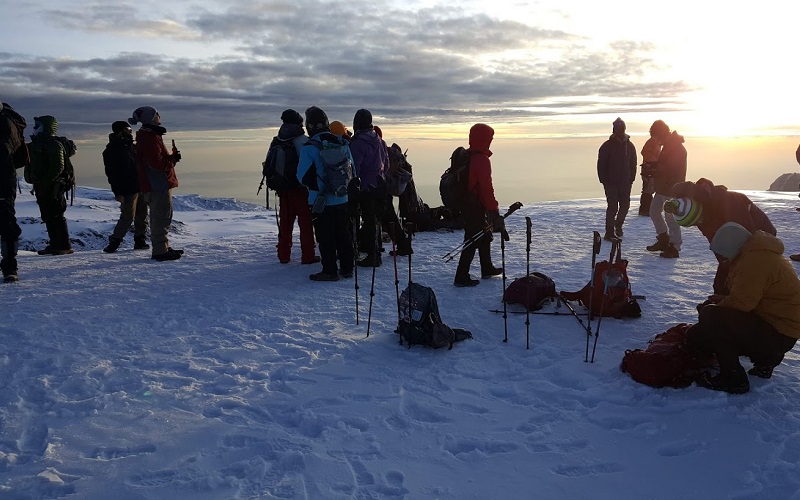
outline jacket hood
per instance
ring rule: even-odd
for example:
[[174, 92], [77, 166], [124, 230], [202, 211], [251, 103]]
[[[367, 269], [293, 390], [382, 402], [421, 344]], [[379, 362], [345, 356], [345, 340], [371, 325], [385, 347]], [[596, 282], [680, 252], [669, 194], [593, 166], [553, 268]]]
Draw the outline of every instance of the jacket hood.
[[780, 255], [784, 255], [785, 247], [782, 241], [778, 238], [763, 231], [759, 230], [754, 233], [742, 247], [741, 253], [766, 251]]
[[299, 125], [292, 123], [284, 123], [280, 126], [277, 137], [282, 140], [289, 140], [304, 134], [303, 128]]
[[469, 143], [470, 149], [486, 153], [487, 155], [491, 155], [490, 146], [493, 139], [494, 132], [493, 128], [485, 124], [480, 123], [472, 126], [469, 133]]
[[122, 137], [118, 134], [113, 133], [109, 133], [108, 140], [109, 138], [109, 144], [124, 144], [129, 145], [133, 143], [133, 137], [127, 138]]
[[58, 122], [53, 116], [47, 115], [34, 117], [34, 136], [42, 135], [47, 136], [55, 136], [58, 130]]
[[664, 142], [669, 142], [684, 143], [685, 141], [684, 137], [676, 132], [677, 131], [673, 131], [667, 138]]

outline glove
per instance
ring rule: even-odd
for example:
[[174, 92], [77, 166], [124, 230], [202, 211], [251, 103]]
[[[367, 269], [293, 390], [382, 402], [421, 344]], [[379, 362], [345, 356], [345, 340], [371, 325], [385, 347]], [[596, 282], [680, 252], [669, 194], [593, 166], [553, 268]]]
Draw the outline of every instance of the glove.
[[496, 211], [489, 211], [487, 219], [488, 219], [488, 224], [491, 226], [492, 232], [505, 232], [505, 227], [504, 218], [500, 216], [499, 211], [495, 210]]
[[169, 155], [169, 157], [174, 163], [178, 163], [180, 161], [182, 157], [180, 153], [181, 152], [176, 152]]

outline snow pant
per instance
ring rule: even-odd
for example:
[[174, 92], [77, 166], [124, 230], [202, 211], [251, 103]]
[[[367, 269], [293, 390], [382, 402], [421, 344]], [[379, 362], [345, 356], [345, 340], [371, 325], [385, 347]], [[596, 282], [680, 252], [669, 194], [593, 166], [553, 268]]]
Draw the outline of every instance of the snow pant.
[[478, 239], [464, 248], [461, 253], [456, 273], [456, 280], [466, 280], [469, 276], [470, 269], [476, 250], [478, 251], [480, 264], [482, 272], [493, 269], [490, 246], [492, 239], [492, 232], [487, 229], [487, 224], [485, 212], [482, 208], [476, 207], [467, 207], [462, 212], [465, 225], [464, 241], [468, 240], [480, 233], [484, 233]]
[[326, 206], [323, 212], [314, 218], [314, 228], [321, 259], [323, 273], [336, 275], [338, 259], [338, 269], [345, 273], [352, 272], [354, 264], [352, 237], [348, 215], [347, 203], [336, 205]]
[[311, 209], [308, 203], [308, 191], [303, 187], [297, 187], [286, 191], [278, 192], [279, 204], [279, 229], [277, 250], [279, 262], [285, 263], [290, 262], [294, 223], [296, 218], [299, 227], [301, 252], [301, 263], [310, 263], [314, 261], [316, 249]]
[[682, 240], [681, 233], [681, 226], [677, 224], [672, 213], [665, 213], [663, 209], [664, 203], [671, 197], [660, 194], [655, 194], [650, 206], [650, 217], [654, 225], [657, 235], [666, 233], [669, 237], [669, 241], [677, 250], [681, 249]]
[[133, 193], [135, 194], [123, 195], [120, 205], [120, 216], [111, 237], [122, 241], [130, 229], [132, 222], [134, 227], [134, 237], [144, 239], [148, 224], [147, 218], [148, 212], [147, 205], [140, 193]]
[[615, 235], [615, 228], [621, 229], [623, 225], [630, 207], [631, 185], [625, 185], [603, 184], [607, 203], [605, 222], [605, 228], [606, 234]]
[[69, 238], [68, 227], [66, 219], [64, 215], [67, 207], [67, 203], [65, 194], [60, 188], [61, 184], [49, 185], [36, 184], [34, 187], [36, 200], [39, 207], [42, 220], [46, 226], [50, 242], [49, 246], [55, 250], [67, 250], [71, 249], [71, 244]]
[[150, 220], [152, 253], [153, 257], [167, 252], [169, 248], [168, 234], [168, 230], [173, 218], [173, 208], [171, 190], [163, 192], [153, 192], [143, 193], [144, 199], [150, 210]]
[[775, 367], [784, 359], [784, 354], [793, 348], [797, 340], [780, 333], [766, 321], [754, 313], [715, 305], [708, 305], [700, 309], [698, 323], [690, 327], [686, 333], [688, 346], [706, 354], [714, 354], [722, 371], [742, 369], [738, 356], [747, 356], [755, 365]]
[[17, 270], [17, 262], [16, 258], [19, 238], [21, 234], [21, 229], [17, 222], [15, 210], [16, 188], [16, 176], [15, 172], [11, 171], [2, 173], [2, 179], [0, 179], [0, 249], [2, 257], [0, 261], [0, 267], [4, 275], [9, 274], [16, 274]]

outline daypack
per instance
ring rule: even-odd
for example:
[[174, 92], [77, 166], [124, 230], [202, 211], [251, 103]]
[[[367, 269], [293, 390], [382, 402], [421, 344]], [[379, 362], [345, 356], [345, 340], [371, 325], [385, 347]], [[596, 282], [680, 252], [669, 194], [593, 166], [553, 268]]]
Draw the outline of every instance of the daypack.
[[527, 276], [515, 279], [512, 282], [506, 289], [503, 295], [503, 300], [507, 303], [511, 304], [516, 303], [522, 304], [528, 310], [536, 310], [541, 309], [546, 301], [557, 296], [555, 284], [551, 278], [539, 272], [534, 272]]
[[322, 142], [315, 140], [310, 140], [306, 143], [313, 145], [319, 150], [321, 161], [323, 165], [323, 172], [317, 172], [317, 176], [324, 180], [326, 188], [325, 192], [337, 197], [342, 197], [348, 195], [348, 186], [353, 178], [353, 165], [351, 160], [346, 151], [346, 145], [336, 142], [324, 140]]
[[471, 202], [473, 197], [468, 190], [468, 186], [469, 170], [471, 158], [471, 153], [463, 147], [459, 146], [453, 152], [450, 158], [450, 167], [442, 174], [439, 186], [439, 190], [443, 205], [446, 207], [462, 210], [464, 206]]
[[266, 180], [267, 188], [277, 192], [287, 191], [299, 186], [300, 184], [297, 178], [297, 169], [299, 162], [299, 156], [293, 139], [284, 140], [277, 137], [273, 138], [263, 164], [262, 174]]
[[394, 143], [388, 149], [389, 167], [386, 179], [387, 188], [390, 195], [398, 197], [403, 194], [412, 178], [411, 169], [407, 161], [406, 153], [403, 153], [399, 145]]
[[692, 324], [680, 323], [657, 335], [650, 341], [645, 349], [626, 350], [620, 366], [621, 372], [629, 374], [636, 382], [659, 388], [663, 387], [684, 388], [692, 384], [701, 373], [715, 364], [715, 357], [699, 355], [686, 346], [686, 332]]
[[30, 165], [30, 153], [25, 138], [24, 131], [27, 125], [25, 119], [6, 103], [0, 103], [0, 114], [9, 118], [16, 128], [20, 145], [12, 154], [12, 160], [15, 168], [22, 168]]
[[401, 317], [397, 330], [400, 336], [401, 343], [406, 342], [409, 348], [414, 345], [422, 345], [434, 348], [439, 348], [447, 346], [451, 350], [454, 343], [472, 337], [471, 333], [462, 329], [452, 329], [443, 323], [439, 314], [438, 303], [434, 291], [430, 288], [412, 282], [402, 293], [400, 297], [400, 307]]
[[627, 273], [628, 260], [623, 260], [621, 256], [621, 243], [613, 240], [609, 260], [596, 263], [592, 280], [578, 292], [559, 292], [563, 298], [570, 301], [578, 301], [587, 307], [591, 306], [591, 316], [601, 316], [618, 318], [627, 317], [641, 317], [641, 308], [632, 294], [630, 282]]

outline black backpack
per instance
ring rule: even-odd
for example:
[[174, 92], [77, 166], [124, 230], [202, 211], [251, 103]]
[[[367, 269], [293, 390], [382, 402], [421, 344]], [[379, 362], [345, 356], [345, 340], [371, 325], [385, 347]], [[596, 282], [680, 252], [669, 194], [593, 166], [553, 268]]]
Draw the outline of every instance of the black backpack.
[[556, 287], [554, 282], [550, 277], [538, 272], [534, 272], [527, 276], [515, 279], [505, 290], [503, 296], [504, 301], [509, 304], [518, 303], [525, 306], [529, 310], [534, 311], [542, 308], [545, 303], [549, 300], [557, 297]]
[[472, 337], [471, 333], [462, 329], [452, 329], [443, 323], [439, 314], [438, 303], [434, 291], [430, 288], [412, 282], [402, 293], [400, 297], [400, 303], [401, 319], [397, 329], [400, 336], [401, 345], [405, 340], [409, 347], [416, 345], [422, 345], [434, 348], [447, 347], [452, 350], [453, 343]]
[[25, 138], [24, 131], [27, 125], [25, 119], [14, 110], [11, 106], [6, 103], [0, 103], [0, 114], [9, 118], [13, 124], [18, 134], [19, 145], [16, 151], [12, 152], [12, 159], [15, 168], [22, 168], [30, 164], [30, 156], [27, 144]]
[[439, 188], [443, 206], [461, 210], [468, 204], [471, 199], [467, 185], [468, 181], [471, 153], [463, 147], [460, 146], [455, 149], [450, 158], [450, 166], [441, 176]]
[[277, 192], [281, 192], [289, 190], [299, 186], [300, 184], [297, 178], [297, 169], [299, 162], [299, 156], [296, 148], [293, 139], [283, 140], [276, 136], [273, 139], [268, 150], [266, 158], [263, 164], [263, 168], [262, 173], [266, 180], [267, 187], [272, 190]]
[[318, 176], [323, 179], [326, 187], [326, 192], [338, 197], [342, 197], [348, 195], [348, 187], [354, 176], [353, 171], [354, 171], [352, 162], [346, 151], [346, 144], [334, 141], [323, 140], [322, 142], [315, 140], [309, 140], [307, 143], [315, 146], [319, 151], [321, 160], [323, 167], [323, 172], [317, 172]]

